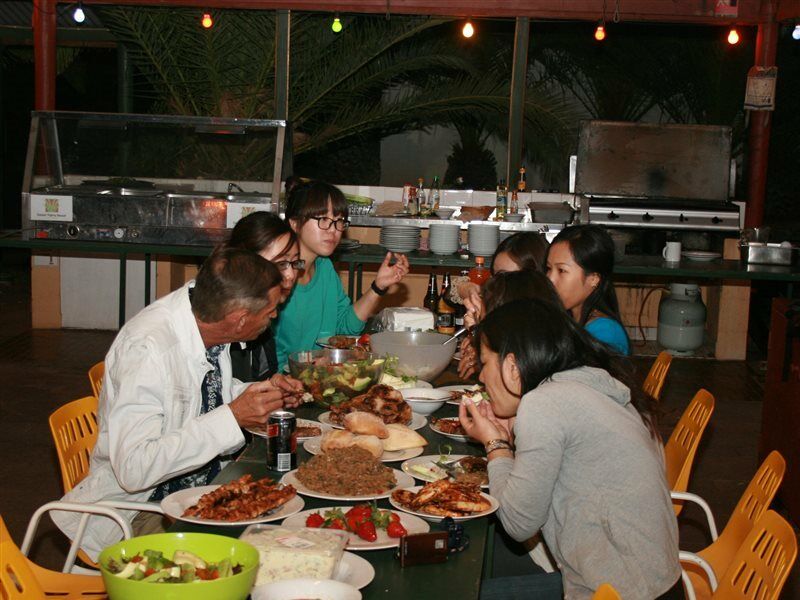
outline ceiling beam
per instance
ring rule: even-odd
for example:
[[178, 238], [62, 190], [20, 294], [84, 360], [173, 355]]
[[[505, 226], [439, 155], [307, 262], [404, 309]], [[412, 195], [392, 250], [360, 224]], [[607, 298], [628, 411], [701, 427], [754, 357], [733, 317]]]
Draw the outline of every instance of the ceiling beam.
[[[386, 14], [410, 14], [461, 17], [502, 17], [506, 18], [525, 17], [542, 20], [596, 21], [601, 17], [604, 0], [123, 0], [112, 3], [127, 5], [275, 10], [288, 9], [299, 11]], [[755, 25], [762, 21], [761, 3], [770, 2], [777, 4], [777, 14], [782, 21], [800, 17], [800, 0], [738, 0], [738, 15], [734, 17], [715, 16], [716, 0], [620, 0], [618, 4], [620, 21], [678, 23]], [[615, 0], [606, 0], [606, 20], [611, 21], [615, 6]], [[111, 4], [105, 0], [83, 0], [84, 4]]]

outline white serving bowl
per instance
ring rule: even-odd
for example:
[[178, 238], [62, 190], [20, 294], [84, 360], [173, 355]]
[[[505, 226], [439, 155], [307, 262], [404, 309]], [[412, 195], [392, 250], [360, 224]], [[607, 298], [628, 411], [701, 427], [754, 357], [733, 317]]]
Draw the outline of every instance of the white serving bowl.
[[510, 222], [520, 222], [524, 219], [525, 215], [524, 213], [508, 213], [504, 216], [504, 220]]
[[404, 399], [411, 407], [413, 412], [422, 415], [430, 415], [441, 407], [451, 396], [450, 392], [435, 389], [421, 388], [407, 388], [400, 391]]
[[453, 215], [455, 213], [455, 209], [440, 208], [435, 211], [435, 213], [439, 218], [444, 219], [450, 219]]
[[251, 596], [254, 600], [294, 600], [306, 598], [311, 598], [323, 600], [361, 600], [362, 596], [358, 590], [349, 584], [333, 580], [295, 579], [290, 579], [270, 583], [253, 588]]

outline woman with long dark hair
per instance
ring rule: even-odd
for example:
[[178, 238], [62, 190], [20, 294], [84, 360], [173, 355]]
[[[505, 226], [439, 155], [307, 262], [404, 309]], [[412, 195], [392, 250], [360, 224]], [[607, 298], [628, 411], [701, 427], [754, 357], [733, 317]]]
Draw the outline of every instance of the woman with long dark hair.
[[611, 279], [614, 266], [614, 246], [611, 237], [602, 227], [594, 225], [577, 225], [565, 228], [554, 238], [548, 250], [546, 261], [546, 273], [556, 289], [566, 309], [570, 312], [577, 323], [584, 327], [593, 336], [620, 354], [626, 355], [630, 354], [630, 342], [620, 318], [616, 293]]
[[[678, 530], [665, 476], [663, 453], [647, 400], [617, 366], [617, 358], [588, 334], [562, 308], [547, 300], [517, 300], [491, 312], [479, 325], [482, 370], [480, 376], [492, 401], [488, 403], [462, 403], [458, 411], [461, 423], [472, 438], [484, 444], [487, 452], [490, 492], [501, 503], [497, 514], [507, 534], [520, 542], [540, 531], [561, 570], [565, 598], [588, 598], [604, 581], [612, 584], [625, 599], [683, 598], [678, 557]], [[512, 581], [488, 580], [483, 598], [535, 598], [556, 574], [516, 578]], [[511, 589], [518, 583], [525, 592], [516, 596]]]

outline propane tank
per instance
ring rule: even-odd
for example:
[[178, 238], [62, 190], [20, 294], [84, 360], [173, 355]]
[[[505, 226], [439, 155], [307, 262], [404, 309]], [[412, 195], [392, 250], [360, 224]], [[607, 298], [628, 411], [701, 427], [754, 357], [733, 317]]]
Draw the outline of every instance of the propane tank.
[[671, 283], [669, 293], [663, 294], [659, 306], [657, 339], [659, 344], [673, 353], [691, 353], [702, 345], [704, 336], [706, 316], [706, 308], [702, 301], [699, 286], [694, 284]]

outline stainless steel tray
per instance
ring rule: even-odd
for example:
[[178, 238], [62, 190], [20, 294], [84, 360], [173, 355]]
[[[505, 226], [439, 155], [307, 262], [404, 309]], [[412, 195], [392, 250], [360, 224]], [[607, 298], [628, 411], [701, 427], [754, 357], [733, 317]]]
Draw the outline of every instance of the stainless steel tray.
[[759, 264], [786, 265], [791, 265], [795, 248], [792, 246], [788, 246], [775, 243], [762, 243], [753, 242], [746, 244], [740, 244], [741, 259], [745, 262]]

